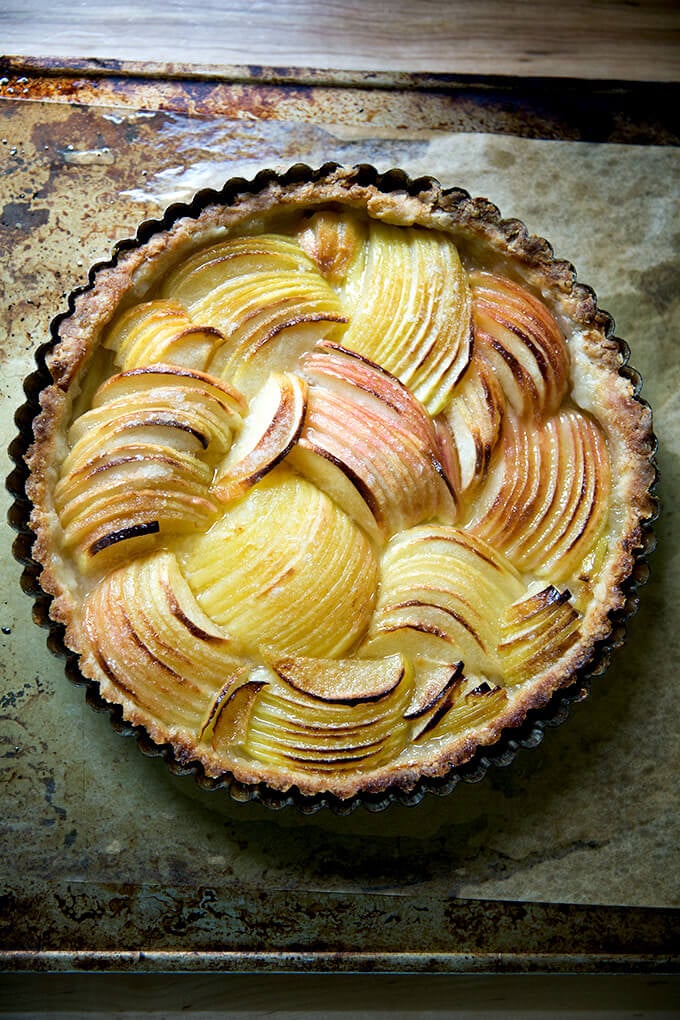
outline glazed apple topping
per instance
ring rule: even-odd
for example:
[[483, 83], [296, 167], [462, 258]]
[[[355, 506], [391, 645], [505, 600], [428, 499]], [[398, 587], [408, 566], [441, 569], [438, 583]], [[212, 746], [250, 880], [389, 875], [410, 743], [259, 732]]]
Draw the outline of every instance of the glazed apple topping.
[[541, 295], [528, 284], [462, 259], [452, 237], [443, 231], [391, 224], [331, 207], [299, 214], [278, 231], [231, 237], [187, 251], [150, 290], [113, 317], [100, 337], [116, 364], [71, 423], [53, 499], [64, 552], [87, 583], [82, 618], [88, 645], [83, 658], [111, 700], [119, 699], [156, 739], [199, 759], [210, 776], [232, 771], [310, 790], [333, 788], [332, 775], [369, 775], [380, 768], [426, 762], [434, 749], [484, 742], [522, 689], [567, 659], [577, 643], [592, 592], [613, 499], [609, 452], [604, 425], [577, 405], [570, 390], [570, 339]]

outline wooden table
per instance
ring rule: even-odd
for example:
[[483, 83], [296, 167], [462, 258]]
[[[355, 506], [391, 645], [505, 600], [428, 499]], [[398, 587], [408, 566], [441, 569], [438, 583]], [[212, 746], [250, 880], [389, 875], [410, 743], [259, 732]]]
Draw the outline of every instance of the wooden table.
[[51, 0], [28, 0], [26, 4], [0, 5], [0, 46], [5, 54], [61, 57], [93, 57], [192, 64], [251, 65], [468, 74], [572, 77], [634, 81], [678, 81], [680, 77], [680, 6], [676, 0], [561, 0], [392, 0], [268, 0], [203, 0], [198, 4], [180, 0], [152, 0], [105, 3], [98, 0], [57, 5]]

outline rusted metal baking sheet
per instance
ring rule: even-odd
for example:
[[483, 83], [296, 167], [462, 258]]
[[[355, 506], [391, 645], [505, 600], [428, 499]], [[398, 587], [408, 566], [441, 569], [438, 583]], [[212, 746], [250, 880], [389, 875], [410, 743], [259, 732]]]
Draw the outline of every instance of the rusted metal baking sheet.
[[[566, 724], [477, 785], [461, 783], [451, 796], [374, 814], [311, 817], [226, 801], [195, 786], [114, 733], [108, 717], [90, 712], [82, 690], [70, 684], [36, 628], [7, 525], [0, 553], [4, 581], [0, 618], [0, 970], [149, 971], [670, 972], [678, 970], [677, 765], [680, 701], [667, 684], [677, 640], [670, 533], [661, 522], [652, 578], [624, 653]], [[220, 187], [228, 177], [253, 177], [262, 167], [337, 162], [396, 166], [492, 197], [507, 216], [519, 216], [575, 263], [634, 350], [632, 362], [646, 380], [643, 393], [659, 411], [661, 472], [680, 384], [676, 355], [678, 254], [674, 233], [680, 187], [676, 88], [605, 83], [472, 82], [441, 77], [120, 65], [83, 61], [73, 66], [6, 58], [0, 64], [0, 383], [3, 445], [13, 444], [24, 381], [70, 291], [86, 283], [89, 269], [143, 222], [203, 187]], [[19, 466], [10, 475], [10, 491], [20, 482]]]
[[680, 99], [680, 86], [673, 83], [636, 83], [558, 79], [471, 78], [466, 76], [327, 71], [292, 68], [240, 67], [224, 68], [92, 60], [75, 61], [66, 66], [52, 59], [0, 57], [0, 97], [148, 110], [188, 114], [325, 123], [341, 121], [346, 127], [409, 129], [425, 136], [438, 131], [481, 131], [527, 137], [641, 144], [680, 144], [680, 129], [676, 113]]

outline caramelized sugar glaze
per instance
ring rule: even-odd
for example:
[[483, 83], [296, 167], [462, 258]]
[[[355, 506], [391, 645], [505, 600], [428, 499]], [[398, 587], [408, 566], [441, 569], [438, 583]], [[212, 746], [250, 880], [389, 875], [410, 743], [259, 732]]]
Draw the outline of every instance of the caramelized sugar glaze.
[[36, 560], [43, 566], [41, 581], [85, 676], [97, 681], [102, 696], [182, 761], [199, 762], [206, 776], [344, 798], [393, 788], [410, 789], [422, 776], [442, 776], [521, 721], [590, 664], [610, 634], [654, 508], [651, 417], [622, 368], [621, 346], [607, 335], [611, 321], [548, 246], [484, 202], [425, 180], [421, 188], [383, 190], [356, 170], [335, 169], [294, 184], [269, 177], [264, 185], [180, 217], [101, 268], [61, 322], [28, 461]]

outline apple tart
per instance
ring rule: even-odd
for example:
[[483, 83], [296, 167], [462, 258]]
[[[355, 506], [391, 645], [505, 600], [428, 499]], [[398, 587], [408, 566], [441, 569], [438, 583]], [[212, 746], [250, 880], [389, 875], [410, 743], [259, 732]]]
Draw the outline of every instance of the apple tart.
[[99, 267], [56, 323], [27, 462], [34, 559], [67, 648], [78, 656], [80, 672], [129, 723], [206, 783], [340, 802], [392, 792], [407, 796], [496, 748], [601, 665], [634, 601], [655, 510], [652, 418], [607, 315], [548, 245], [484, 200], [404, 175], [331, 165], [230, 183], [144, 227]]

